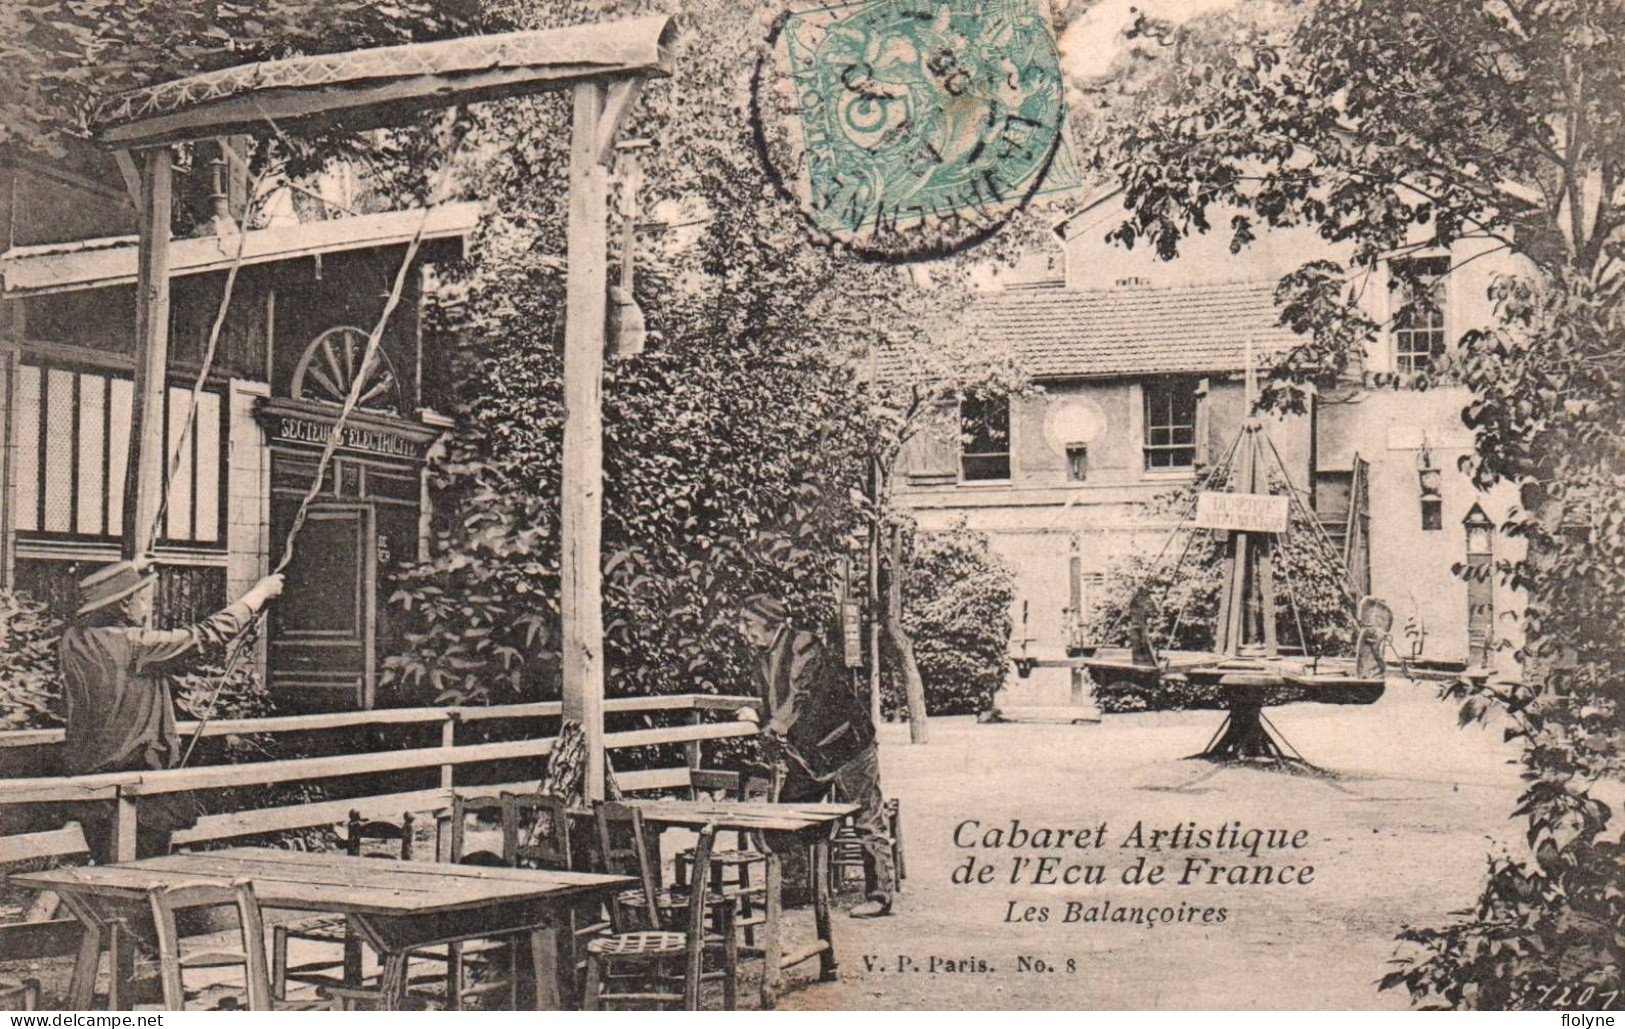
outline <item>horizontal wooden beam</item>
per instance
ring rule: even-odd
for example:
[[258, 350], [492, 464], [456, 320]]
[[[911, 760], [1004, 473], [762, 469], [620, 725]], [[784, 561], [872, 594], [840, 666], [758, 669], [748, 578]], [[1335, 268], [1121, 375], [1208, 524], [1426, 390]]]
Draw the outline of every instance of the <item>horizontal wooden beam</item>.
[[640, 792], [654, 790], [679, 789], [688, 787], [691, 782], [690, 776], [691, 770], [685, 766], [680, 767], [632, 771], [616, 774], [616, 782], [623, 792]]
[[634, 747], [753, 736], [757, 734], [757, 725], [747, 722], [726, 722], [720, 723], [676, 726], [609, 733], [605, 734], [605, 747], [610, 750]]
[[79, 822], [70, 822], [60, 829], [6, 836], [0, 836], [0, 865], [37, 859], [69, 856], [84, 853], [89, 849]]
[[[181, 846], [245, 836], [333, 825], [345, 821], [353, 810], [366, 819], [392, 818], [404, 813], [440, 812], [449, 806], [452, 794], [496, 796], [503, 792], [527, 793], [538, 789], [538, 779], [449, 789], [439, 788], [201, 816], [196, 825], [173, 834], [173, 843]], [[87, 853], [87, 844], [78, 822], [72, 822], [60, 829], [0, 837], [0, 866], [45, 858], [71, 857]], [[686, 766], [619, 772], [616, 781], [624, 792], [682, 789], [690, 786], [692, 770]], [[622, 742], [621, 746], [642, 745]]]
[[[115, 799], [119, 795], [140, 796], [401, 771], [425, 768], [544, 757], [552, 750], [553, 738], [547, 738], [462, 746], [421, 748], [406, 750], [144, 772], [122, 772], [91, 776], [0, 779], [0, 804], [53, 803]], [[758, 731], [754, 722], [740, 721], [625, 731], [605, 734], [605, 747], [611, 750], [632, 747], [751, 736]]]
[[[331, 730], [369, 726], [435, 724], [450, 718], [466, 722], [527, 718], [559, 718], [562, 706], [558, 701], [519, 704], [439, 708], [433, 707], [336, 712], [248, 719], [229, 719], [210, 722], [204, 729], [204, 737]], [[742, 708], [760, 709], [760, 700], [751, 697], [689, 694], [684, 695], [616, 698], [605, 701], [607, 713], [704, 710], [732, 713]], [[0, 732], [0, 749], [47, 746], [63, 743], [65, 735], [61, 728]], [[196, 731], [197, 722], [181, 722], [178, 727], [183, 737]]]
[[337, 125], [350, 132], [402, 124], [415, 112], [565, 88], [577, 83], [670, 75], [673, 65], [668, 48], [675, 28], [671, 17], [656, 16], [610, 23], [582, 25], [549, 30], [468, 37], [347, 52], [310, 55], [230, 67], [111, 96], [94, 113], [98, 138], [106, 145], [131, 149], [296, 126], [307, 129]]

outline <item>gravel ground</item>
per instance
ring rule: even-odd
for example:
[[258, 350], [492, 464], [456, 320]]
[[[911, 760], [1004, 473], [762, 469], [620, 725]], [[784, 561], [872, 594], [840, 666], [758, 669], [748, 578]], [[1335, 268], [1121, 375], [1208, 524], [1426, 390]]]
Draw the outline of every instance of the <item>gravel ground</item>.
[[[874, 921], [838, 918], [839, 982], [816, 983], [801, 969], [781, 1008], [1404, 1009], [1406, 996], [1374, 988], [1394, 953], [1393, 936], [1405, 924], [1434, 924], [1475, 900], [1489, 851], [1518, 838], [1509, 816], [1518, 787], [1515, 750], [1503, 744], [1498, 726], [1457, 729], [1454, 707], [1437, 701], [1432, 685], [1395, 681], [1379, 704], [1361, 708], [1298, 705], [1271, 711], [1271, 719], [1309, 760], [1335, 774], [1321, 778], [1180, 760], [1203, 746], [1222, 715], [1204, 712], [1110, 716], [1100, 725], [978, 725], [968, 719], [933, 719], [929, 745], [908, 746], [905, 726], [887, 726], [882, 738], [883, 778], [888, 793], [901, 798], [909, 879], [895, 916]], [[1187, 823], [1307, 830], [1306, 847], [1275, 862], [1314, 865], [1309, 886], [1123, 886], [1115, 877], [1137, 852], [1116, 847], [1139, 819], [1148, 830]], [[1108, 826], [1106, 851], [981, 852], [1007, 872], [1011, 856], [1047, 853], [1110, 866], [1113, 878], [1097, 886], [952, 884], [952, 873], [972, 852], [953, 845], [955, 828], [971, 818], [990, 828], [1018, 819], [1027, 828]], [[1062, 923], [1068, 900], [1091, 908], [1108, 899], [1114, 905], [1225, 907], [1224, 924]], [[1049, 922], [1007, 923], [1013, 901], [1018, 917], [1030, 907], [1049, 907]], [[1150, 853], [1178, 872], [1187, 853], [1232, 861], [1210, 851]]]

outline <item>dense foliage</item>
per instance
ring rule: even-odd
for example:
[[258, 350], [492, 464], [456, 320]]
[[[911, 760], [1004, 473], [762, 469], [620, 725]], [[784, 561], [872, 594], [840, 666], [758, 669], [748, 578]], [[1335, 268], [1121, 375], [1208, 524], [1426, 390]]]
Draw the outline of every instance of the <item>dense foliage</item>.
[[[463, 32], [483, 22], [477, 0], [188, 0], [9, 0], [0, 7], [0, 142], [59, 157], [78, 153], [73, 144], [88, 137], [96, 104], [114, 93], [188, 75], [254, 61], [438, 38]], [[383, 168], [400, 168], [414, 151], [414, 132], [362, 136], [337, 130], [305, 136], [290, 132], [277, 137], [278, 156], [294, 174], [314, 169], [336, 154], [365, 159]]]
[[[740, 54], [754, 54], [766, 31], [750, 10], [719, 2], [687, 12], [673, 50], [685, 74], [647, 88], [627, 133], [657, 141], [645, 154], [643, 203], [663, 224], [639, 233], [637, 296], [653, 334], [649, 350], [612, 364], [605, 380], [605, 611], [608, 687], [613, 694], [748, 689], [743, 651], [731, 625], [739, 599], [757, 591], [784, 596], [807, 625], [832, 625], [836, 567], [869, 520], [870, 414], [849, 350], [851, 291], [897, 278], [891, 270], [865, 270], [807, 243], [787, 199], [775, 194], [754, 152]], [[563, 251], [567, 109], [551, 97], [476, 110], [455, 171], [464, 190], [493, 200], [493, 216], [476, 258], [437, 314], [460, 357], [458, 427], [436, 472], [442, 515], [433, 561], [403, 579], [396, 600], [418, 621], [408, 651], [386, 662], [391, 676], [417, 698], [439, 702], [553, 695], [557, 691], [559, 462], [561, 441], [561, 284], [555, 255]], [[529, 27], [581, 20], [584, 13], [536, 5], [515, 15]], [[643, 13], [654, 5], [624, 2], [591, 13], [593, 19]]]
[[0, 589], [0, 721], [4, 729], [42, 728], [61, 724], [61, 692], [57, 658], [57, 644], [63, 626], [51, 615], [46, 604], [23, 593]]
[[1213, 211], [1229, 210], [1232, 245], [1238, 249], [1269, 227], [1308, 225], [1353, 249], [1348, 265], [1319, 261], [1282, 285], [1306, 344], [1274, 370], [1269, 402], [1301, 407], [1308, 384], [1332, 382], [1372, 337], [1354, 301], [1362, 281], [1389, 256], [1471, 240], [1518, 255], [1520, 272], [1496, 280], [1496, 323], [1472, 328], [1460, 341], [1454, 372], [1475, 394], [1463, 418], [1477, 433], [1471, 470], [1480, 484], [1518, 484], [1525, 503], [1502, 530], [1527, 540], [1527, 558], [1499, 566], [1496, 574], [1527, 593], [1520, 682], [1454, 686], [1464, 722], [1497, 712], [1523, 746], [1525, 790], [1514, 816], [1526, 822], [1528, 853], [1497, 856], [1479, 904], [1445, 927], [1407, 930], [1408, 949], [1382, 985], [1407, 988], [1420, 1005], [1474, 1008], [1543, 1007], [1562, 1002], [1559, 985], [1603, 995], [1625, 986], [1625, 899], [1618, 889], [1621, 856], [1609, 806], [1592, 794], [1593, 784], [1623, 777], [1620, 668], [1625, 668], [1625, 437], [1621, 436], [1625, 188], [1625, 8], [1609, 0], [1316, 0], [1293, 27], [1261, 26], [1183, 67], [1171, 103], [1134, 124], [1120, 124], [1099, 160], [1124, 186], [1130, 214], [1116, 236], [1125, 243], [1146, 241], [1171, 258], [1185, 233], [1210, 231]]
[[[659, 348], [616, 366], [606, 379], [605, 601], [609, 689], [616, 694], [749, 691], [749, 678], [731, 625], [739, 600], [756, 591], [785, 596], [808, 625], [831, 624], [835, 568], [859, 519], [848, 493], [864, 481], [862, 414], [841, 374], [810, 351], [788, 351], [757, 335], [737, 337], [724, 349], [707, 337], [669, 332]], [[436, 468], [440, 502], [449, 515], [438, 532], [434, 560], [404, 576], [394, 599], [419, 622], [408, 651], [385, 662], [410, 699], [427, 703], [550, 698], [558, 696], [558, 490], [561, 437], [560, 366], [548, 283], [506, 294], [520, 314], [483, 341], [449, 451]]]
[[[916, 653], [929, 714], [975, 714], [988, 709], [993, 692], [1003, 686], [1008, 669], [1014, 582], [1010, 568], [989, 548], [987, 537], [960, 524], [945, 532], [916, 532], [910, 539], [903, 590], [905, 627], [916, 642]], [[897, 670], [882, 662], [888, 673], [883, 682], [883, 711], [890, 717], [907, 711]]]
[[[21, 592], [0, 589], [0, 717], [4, 729], [31, 729], [60, 727], [63, 723], [63, 693], [57, 646], [66, 625], [60, 617], [52, 613], [47, 604]], [[249, 669], [240, 669], [221, 689], [215, 716], [222, 718], [250, 718], [269, 714], [271, 705], [265, 688]], [[181, 718], [193, 717], [206, 708], [218, 685], [220, 668], [201, 666], [176, 676], [172, 685]]]

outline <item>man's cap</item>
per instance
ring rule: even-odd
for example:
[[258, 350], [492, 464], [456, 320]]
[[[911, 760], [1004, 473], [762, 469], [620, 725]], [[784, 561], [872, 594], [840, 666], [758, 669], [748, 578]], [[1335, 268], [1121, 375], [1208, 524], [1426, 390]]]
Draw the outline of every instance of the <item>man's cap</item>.
[[82, 617], [120, 601], [157, 582], [157, 571], [149, 557], [116, 562], [96, 571], [79, 582], [80, 604], [75, 616]]

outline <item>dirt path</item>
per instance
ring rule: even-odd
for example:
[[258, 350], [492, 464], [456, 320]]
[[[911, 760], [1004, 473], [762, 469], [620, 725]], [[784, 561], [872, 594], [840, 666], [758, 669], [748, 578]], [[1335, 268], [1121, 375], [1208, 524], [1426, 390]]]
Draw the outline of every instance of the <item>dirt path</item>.
[[[812, 984], [802, 972], [785, 1008], [1403, 1008], [1405, 996], [1375, 991], [1402, 924], [1433, 924], [1474, 900], [1491, 846], [1517, 837], [1508, 817], [1519, 781], [1496, 727], [1457, 730], [1453, 708], [1435, 700], [1431, 686], [1395, 682], [1381, 703], [1367, 708], [1300, 706], [1271, 712], [1274, 722], [1309, 759], [1340, 774], [1328, 781], [1178, 760], [1201, 747], [1221, 717], [1215, 713], [1115, 716], [1096, 726], [978, 725], [966, 719], [934, 720], [931, 745], [911, 748], [901, 727], [887, 727], [882, 750], [887, 791], [901, 798], [910, 878], [895, 917], [865, 922], [837, 917], [840, 981]], [[1316, 866], [1307, 886], [1125, 887], [1114, 880], [1100, 886], [952, 885], [951, 872], [970, 853], [952, 845], [956, 826], [972, 818], [984, 826], [1093, 827], [1105, 820], [1112, 848], [1141, 819], [1148, 830], [1186, 823], [1309, 830], [1305, 849], [1287, 860]], [[1228, 910], [1224, 925], [1061, 924], [1068, 900], [1092, 907], [1105, 899], [1116, 905], [1222, 906]], [[1048, 906], [1051, 920], [1041, 924], [1005, 923], [1011, 901], [1019, 909]], [[1119, 870], [1134, 852], [1110, 848], [1095, 859]], [[928, 970], [933, 955], [967, 969], [987, 966], [988, 972]], [[1019, 971], [1022, 957], [1041, 959], [1055, 971]], [[1150, 856], [1180, 868], [1184, 852]], [[1089, 851], [1066, 851], [1066, 861], [1089, 861]], [[1011, 852], [986, 855], [1007, 868]], [[898, 971], [899, 956], [913, 960], [909, 970]]]

